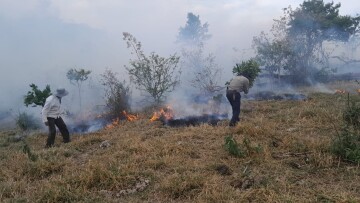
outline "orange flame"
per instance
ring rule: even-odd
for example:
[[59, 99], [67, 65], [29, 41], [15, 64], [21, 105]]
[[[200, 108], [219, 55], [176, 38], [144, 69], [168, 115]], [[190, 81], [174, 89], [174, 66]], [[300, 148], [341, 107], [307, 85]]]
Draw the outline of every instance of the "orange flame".
[[119, 118], [115, 118], [117, 119], [114, 119], [111, 123], [106, 125], [105, 128], [106, 129], [110, 129], [114, 128], [114, 127], [119, 125]]
[[344, 94], [348, 91], [344, 90], [336, 89], [335, 92], [335, 94]]
[[[111, 129], [119, 125], [120, 123], [120, 119], [118, 118], [114, 119], [113, 120], [109, 125], [108, 123], [105, 127], [105, 129]], [[136, 115], [128, 114], [125, 110], [122, 112], [124, 116], [125, 116], [128, 121], [132, 121], [137, 120], [140, 118]]]
[[136, 115], [128, 114], [125, 110], [122, 112], [124, 116], [125, 116], [128, 121], [134, 121], [139, 119], [140, 118]]
[[153, 116], [151, 117], [150, 121], [152, 121], [152, 122], [157, 120], [162, 119], [168, 120], [173, 118], [174, 116], [174, 114], [172, 108], [170, 106], [166, 106], [168, 107], [164, 108], [157, 112], [154, 112]]

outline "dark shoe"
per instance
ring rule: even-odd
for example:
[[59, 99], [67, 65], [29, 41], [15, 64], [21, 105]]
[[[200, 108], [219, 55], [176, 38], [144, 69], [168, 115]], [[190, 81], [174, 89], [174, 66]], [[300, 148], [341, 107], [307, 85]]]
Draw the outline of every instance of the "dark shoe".
[[45, 147], [43, 148], [48, 149], [54, 147], [54, 145], [45, 145]]

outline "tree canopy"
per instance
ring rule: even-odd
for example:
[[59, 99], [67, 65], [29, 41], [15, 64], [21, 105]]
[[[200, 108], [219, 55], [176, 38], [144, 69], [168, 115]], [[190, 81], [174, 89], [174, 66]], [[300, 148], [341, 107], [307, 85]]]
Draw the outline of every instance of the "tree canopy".
[[34, 107], [38, 106], [42, 106], [42, 108], [45, 104], [46, 98], [50, 96], [51, 94], [51, 90], [49, 85], [46, 85], [46, 88], [43, 90], [39, 90], [37, 85], [33, 84], [28, 85], [31, 87], [31, 91], [28, 91], [27, 95], [25, 96], [24, 97], [24, 103], [27, 108], [30, 104], [31, 105]]
[[76, 70], [78, 69], [73, 68], [69, 70], [68, 71], [66, 75], [69, 80], [71, 84], [76, 85], [78, 89], [79, 101], [80, 111], [82, 107], [81, 91], [81, 87], [83, 82], [87, 80], [91, 71], [82, 69]]
[[152, 51], [149, 56], [145, 55], [142, 49], [141, 43], [137, 41], [137, 39], [129, 33], [123, 32], [123, 39], [126, 41], [128, 48], [132, 49], [133, 53], [136, 57], [136, 59], [130, 59], [130, 66], [125, 66], [131, 79], [135, 84], [137, 89], [142, 90], [150, 94], [150, 95], [154, 100], [156, 102], [161, 102], [165, 98], [165, 94], [169, 92], [173, 91], [180, 81], [179, 79], [180, 75], [180, 70], [178, 66], [179, 61], [179, 57], [175, 54], [171, 55], [167, 58], [163, 57], [159, 55]]
[[331, 53], [327, 48], [326, 43], [333, 42], [343, 42], [348, 40], [353, 35], [358, 32], [360, 17], [343, 16], [339, 14], [340, 3], [336, 4], [332, 2], [326, 3], [322, 0], [310, 0], [302, 2], [299, 7], [294, 10], [290, 7], [284, 9], [284, 14], [281, 18], [276, 20], [271, 31], [272, 36], [263, 33], [258, 37], [254, 37], [254, 43], [257, 53], [257, 57], [261, 63], [270, 72], [280, 72], [280, 70], [284, 70], [295, 76], [298, 81], [304, 82], [310, 79], [315, 79], [321, 73], [325, 73], [329, 71], [329, 57]]
[[185, 26], [184, 27], [180, 27], [178, 37], [178, 42], [187, 43], [185, 44], [193, 45], [197, 45], [202, 44], [212, 36], [208, 34], [208, 30], [209, 24], [207, 23], [202, 24], [200, 20], [200, 16], [189, 12], [187, 15], [187, 21]]

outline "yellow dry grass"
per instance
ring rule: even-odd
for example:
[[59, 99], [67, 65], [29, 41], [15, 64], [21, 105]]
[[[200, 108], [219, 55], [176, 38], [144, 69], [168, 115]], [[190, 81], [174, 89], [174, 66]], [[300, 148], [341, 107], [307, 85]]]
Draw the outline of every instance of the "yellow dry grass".
[[[358, 166], [342, 162], [329, 151], [331, 141], [340, 127], [342, 119], [342, 111], [346, 104], [347, 95], [312, 93], [307, 101], [242, 101], [241, 123], [233, 128], [229, 128], [226, 121], [222, 121], [218, 126], [202, 125], [194, 127], [184, 127], [174, 128], [163, 126], [158, 122], [151, 122], [147, 119], [121, 122], [117, 127], [83, 135], [72, 135], [72, 142], [67, 144], [58, 144], [55, 148], [43, 150], [46, 134], [36, 134], [25, 138], [26, 142], [37, 159], [33, 162], [22, 150], [24, 141], [15, 142], [11, 139], [18, 133], [14, 131], [2, 132], [0, 138], [0, 202], [7, 202], [360, 202], [360, 171]], [[244, 158], [238, 158], [230, 155], [224, 148], [224, 138], [231, 135], [241, 144], [245, 138], [249, 140], [252, 147], [258, 147], [259, 151], [253, 151]], [[146, 187], [133, 191], [141, 180], [148, 180]], [[226, 166], [230, 173], [222, 174], [216, 169], [220, 166]], [[101, 148], [100, 144], [107, 140], [110, 146]], [[133, 190], [132, 193], [121, 193], [126, 190]], [[56, 143], [61, 143], [61, 139], [57, 136]]]

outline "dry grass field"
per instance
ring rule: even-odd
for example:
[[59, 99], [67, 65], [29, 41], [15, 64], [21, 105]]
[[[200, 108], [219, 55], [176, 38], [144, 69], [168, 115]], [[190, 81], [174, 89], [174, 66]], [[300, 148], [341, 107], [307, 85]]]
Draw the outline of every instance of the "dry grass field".
[[[308, 88], [300, 91], [308, 95], [308, 99], [301, 101], [242, 101], [241, 122], [234, 128], [227, 127], [228, 120], [221, 121], [217, 126], [204, 125], [185, 127], [171, 127], [162, 125], [159, 121], [151, 122], [146, 118], [133, 121], [122, 121], [117, 127], [83, 135], [72, 135], [72, 143], [62, 144], [59, 134], [56, 140], [56, 147], [49, 149], [43, 149], [47, 133], [35, 133], [22, 140], [17, 139], [18, 131], [12, 130], [0, 132], [0, 202], [215, 202], [360, 202], [360, 169], [358, 165], [341, 160], [330, 151], [331, 140], [336, 136], [342, 124], [342, 113], [347, 103], [347, 94], [317, 93]], [[232, 136], [247, 152], [244, 157], [235, 157], [224, 148], [226, 136]], [[333, 83], [330, 88], [355, 90], [356, 86], [352, 87], [342, 83]], [[350, 95], [356, 100], [359, 96], [355, 92]]]

